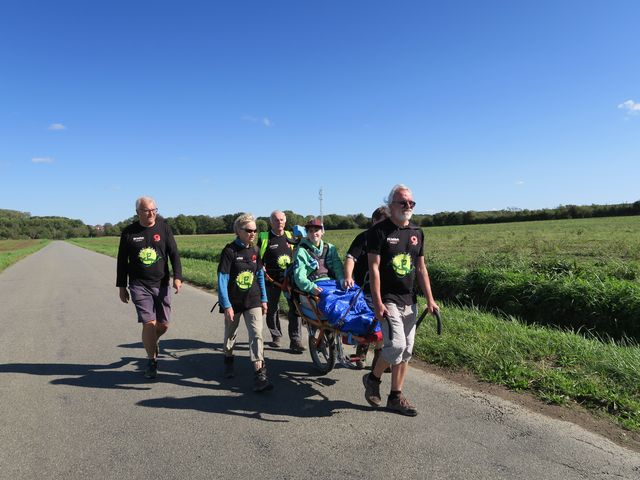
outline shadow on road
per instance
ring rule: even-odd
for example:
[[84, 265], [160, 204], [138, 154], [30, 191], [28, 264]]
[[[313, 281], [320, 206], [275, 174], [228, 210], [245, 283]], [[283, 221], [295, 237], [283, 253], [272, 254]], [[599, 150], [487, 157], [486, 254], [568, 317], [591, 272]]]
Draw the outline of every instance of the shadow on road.
[[[340, 400], [331, 400], [322, 391], [337, 383], [335, 379], [316, 375], [308, 355], [291, 355], [291, 359], [267, 359], [268, 376], [274, 385], [274, 390], [258, 394], [252, 392], [253, 368], [248, 357], [248, 347], [246, 343], [236, 344], [235, 378], [225, 380], [222, 375], [223, 365], [222, 345], [187, 339], [169, 339], [161, 342], [158, 378], [154, 381], [146, 380], [141, 373], [147, 364], [145, 358], [123, 357], [118, 361], [106, 365], [49, 363], [0, 365], [0, 373], [16, 373], [43, 376], [63, 377], [52, 380], [50, 384], [80, 387], [132, 390], [150, 390], [154, 384], [165, 383], [220, 392], [225, 394], [199, 395], [188, 397], [167, 397], [138, 401], [136, 405], [153, 408], [186, 409], [214, 413], [236, 415], [265, 421], [287, 422], [283, 419], [267, 418], [271, 416], [307, 418], [312, 417], [327, 417], [343, 409], [370, 411], [369, 407]], [[142, 343], [120, 344], [119, 348], [134, 348], [142, 351]], [[134, 365], [135, 369], [120, 370], [129, 365]]]

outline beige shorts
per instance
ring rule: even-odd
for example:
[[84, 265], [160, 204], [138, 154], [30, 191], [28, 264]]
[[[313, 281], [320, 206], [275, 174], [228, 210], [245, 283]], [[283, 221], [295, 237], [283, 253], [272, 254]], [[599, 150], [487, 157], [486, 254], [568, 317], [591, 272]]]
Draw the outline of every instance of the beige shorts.
[[381, 326], [383, 337], [383, 347], [381, 353], [382, 358], [389, 363], [393, 365], [408, 361], [411, 357], [414, 344], [416, 321], [417, 305], [400, 306], [389, 302], [384, 304], [388, 312], [387, 320], [381, 322]]

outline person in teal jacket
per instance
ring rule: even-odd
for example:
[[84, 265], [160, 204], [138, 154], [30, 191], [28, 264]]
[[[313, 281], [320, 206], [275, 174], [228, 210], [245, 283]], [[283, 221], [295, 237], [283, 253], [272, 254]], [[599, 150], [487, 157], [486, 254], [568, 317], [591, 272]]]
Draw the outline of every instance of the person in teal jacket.
[[305, 228], [307, 236], [300, 243], [294, 254], [293, 263], [293, 279], [297, 288], [304, 292], [318, 296], [322, 290], [315, 282], [321, 280], [333, 279], [346, 288], [352, 285], [345, 283], [343, 266], [335, 246], [322, 240], [324, 232], [323, 226], [320, 220], [315, 218], [308, 221]]

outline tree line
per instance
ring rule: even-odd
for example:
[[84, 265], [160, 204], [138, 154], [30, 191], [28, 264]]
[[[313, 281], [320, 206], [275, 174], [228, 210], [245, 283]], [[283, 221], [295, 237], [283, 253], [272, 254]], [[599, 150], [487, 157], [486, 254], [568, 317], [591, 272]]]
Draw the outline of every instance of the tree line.
[[0, 239], [64, 239], [78, 237], [86, 237], [90, 236], [94, 233], [94, 229], [81, 221], [57, 216], [32, 216], [27, 212], [22, 212], [11, 210], [0, 209]]
[[414, 222], [416, 217], [420, 217], [419, 224], [424, 227], [435, 226], [498, 223], [563, 219], [625, 216], [640, 215], [640, 200], [633, 203], [602, 205], [595, 204], [586, 206], [566, 205], [551, 209], [530, 210], [513, 208], [496, 211], [469, 211], [443, 212], [432, 215], [422, 215], [414, 216]]
[[[601, 217], [640, 215], [640, 200], [633, 203], [582, 206], [568, 205], [550, 209], [529, 210], [512, 208], [496, 211], [468, 211], [442, 212], [431, 215], [414, 215], [412, 220], [422, 227], [494, 223]], [[123, 228], [138, 219], [135, 215], [115, 224], [107, 223], [100, 226], [89, 226], [78, 220], [54, 216], [32, 216], [27, 212], [0, 209], [0, 239], [12, 239], [31, 238], [64, 239], [78, 237], [119, 236]], [[206, 215], [181, 215], [165, 218], [176, 235], [231, 233], [234, 220], [241, 212], [214, 217]], [[364, 229], [370, 227], [370, 218], [360, 213], [351, 215], [328, 214], [323, 216], [324, 227], [329, 230], [356, 229]], [[303, 225], [312, 216], [304, 216], [289, 210], [285, 210], [288, 225]], [[269, 217], [258, 217], [256, 222], [259, 231], [266, 231], [269, 227]]]

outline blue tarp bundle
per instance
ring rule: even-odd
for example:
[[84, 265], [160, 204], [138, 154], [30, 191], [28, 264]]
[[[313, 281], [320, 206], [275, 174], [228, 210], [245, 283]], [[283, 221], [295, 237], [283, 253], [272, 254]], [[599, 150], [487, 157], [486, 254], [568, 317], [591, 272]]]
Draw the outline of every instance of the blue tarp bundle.
[[[331, 325], [346, 333], [351, 333], [355, 335], [364, 335], [373, 333], [380, 330], [379, 322], [376, 322], [374, 314], [365, 301], [362, 294], [358, 295], [359, 287], [352, 287], [347, 290], [343, 290], [335, 280], [321, 280], [315, 283], [322, 289], [320, 296], [319, 308]], [[358, 297], [352, 306], [356, 294]]]

